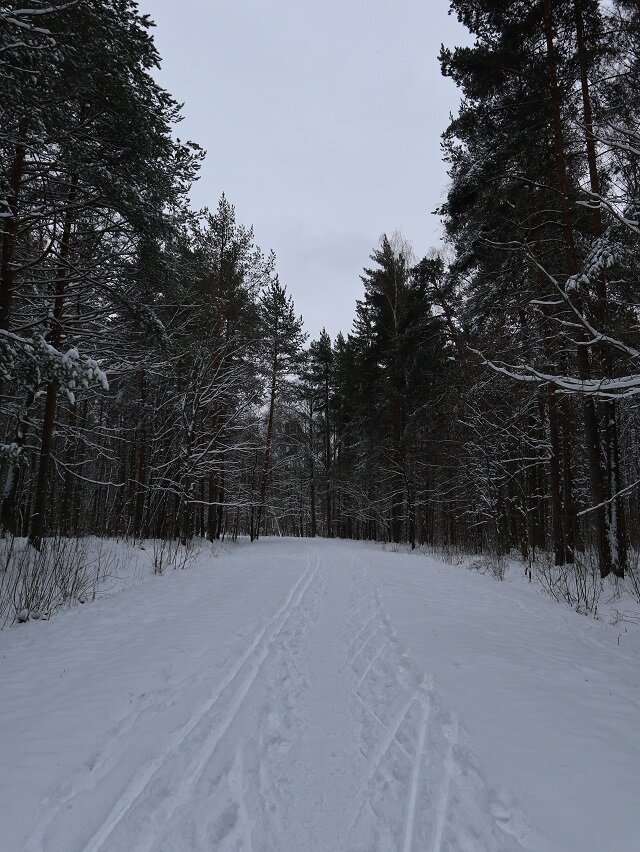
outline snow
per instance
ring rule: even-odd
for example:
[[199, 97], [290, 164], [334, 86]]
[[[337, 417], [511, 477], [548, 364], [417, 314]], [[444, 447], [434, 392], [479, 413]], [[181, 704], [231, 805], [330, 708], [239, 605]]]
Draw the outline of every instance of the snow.
[[253, 850], [281, 852], [371, 850], [472, 852], [528, 849], [549, 852], [638, 852], [640, 833], [638, 787], [640, 760], [640, 632], [632, 623], [614, 625], [583, 616], [550, 601], [513, 571], [505, 583], [419, 554], [392, 553], [372, 544], [275, 538], [217, 550], [205, 545], [188, 570], [150, 576], [150, 551], [136, 552], [130, 581], [98, 600], [0, 633], [0, 819], [2, 852]]

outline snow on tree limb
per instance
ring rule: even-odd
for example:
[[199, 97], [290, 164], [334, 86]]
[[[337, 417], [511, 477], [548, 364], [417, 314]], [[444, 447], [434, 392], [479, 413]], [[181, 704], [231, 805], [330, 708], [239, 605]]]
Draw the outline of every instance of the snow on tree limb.
[[80, 353], [76, 347], [72, 347], [66, 351], [60, 351], [50, 344], [41, 336], [29, 339], [0, 328], [0, 376], [7, 382], [15, 381], [18, 376], [31, 382], [34, 386], [39, 387], [51, 381], [56, 382], [59, 390], [72, 404], [75, 400], [75, 394], [78, 390], [87, 389], [92, 386], [97, 386], [107, 391], [109, 386], [106, 374], [96, 360]]

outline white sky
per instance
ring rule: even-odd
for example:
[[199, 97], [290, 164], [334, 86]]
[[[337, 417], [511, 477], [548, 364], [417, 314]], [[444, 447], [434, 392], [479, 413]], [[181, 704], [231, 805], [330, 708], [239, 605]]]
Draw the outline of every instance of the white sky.
[[207, 159], [191, 197], [195, 206], [215, 207], [222, 191], [235, 206], [239, 222], [254, 226], [256, 241], [264, 251], [275, 250], [280, 278], [292, 294], [309, 332], [315, 337], [324, 325], [331, 334], [350, 330], [356, 300], [361, 294], [360, 274], [381, 234], [402, 230], [419, 257], [440, 240], [440, 222], [430, 213], [441, 202], [447, 178], [440, 150], [440, 136], [459, 101], [454, 83], [441, 77], [437, 57], [442, 42], [449, 46], [468, 42], [468, 35], [448, 12], [449, 0], [141, 0], [140, 5], [158, 24], [153, 34], [163, 62], [158, 81], [185, 105], [179, 138], [195, 140], [207, 150]]

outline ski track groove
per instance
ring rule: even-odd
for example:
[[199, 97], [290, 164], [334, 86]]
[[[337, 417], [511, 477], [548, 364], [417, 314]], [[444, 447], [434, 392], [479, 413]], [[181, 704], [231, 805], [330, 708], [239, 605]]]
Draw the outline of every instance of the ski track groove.
[[[381, 765], [389, 749], [396, 738], [399, 731], [411, 708], [418, 697], [419, 692], [415, 691], [403, 705], [392, 722], [391, 726], [385, 726], [386, 735], [374, 753], [373, 757], [369, 760], [364, 779], [358, 791], [358, 797], [361, 797], [363, 793]], [[380, 721], [377, 716], [376, 717], [377, 721]]]
[[421, 763], [423, 759], [428, 724], [430, 712], [430, 707], [423, 707], [423, 716], [420, 728], [418, 742], [413, 763], [410, 788], [409, 800], [405, 825], [403, 852], [412, 852], [417, 799], [420, 780], [420, 775]]
[[355, 696], [356, 698], [365, 711], [369, 713], [378, 724], [379, 724], [383, 731], [387, 731], [389, 726], [383, 721], [374, 709], [373, 709], [367, 704], [365, 699], [356, 691]]
[[374, 626], [374, 630], [360, 646], [358, 651], [352, 655], [349, 661], [350, 665], [354, 663], [368, 646], [371, 640], [377, 633], [377, 629], [375, 629], [376, 616], [374, 615], [365, 626], [357, 635], [351, 644], [354, 645], [359, 641], [361, 636], [373, 625]]
[[378, 660], [386, 651], [389, 645], [389, 642], [384, 642], [379, 649], [375, 654], [357, 683], [356, 692], [364, 681], [369, 673], [373, 668], [375, 664]]
[[44, 801], [49, 807], [26, 842], [23, 852], [41, 852], [47, 830], [58, 814], [79, 795], [94, 790], [98, 785], [112, 770], [118, 761], [117, 746], [122, 739], [132, 733], [140, 721], [159, 709], [167, 706], [164, 697], [168, 695], [179, 693], [182, 686], [191, 683], [201, 683], [208, 675], [204, 674], [195, 678], [188, 676], [181, 678], [169, 687], [162, 688], [154, 694], [151, 700], [142, 704], [137, 710], [112, 726], [107, 732], [105, 744], [85, 764], [86, 770], [75, 783], [67, 783], [58, 788], [59, 792], [50, 792]]
[[[432, 685], [406, 655], [384, 610], [379, 591], [374, 587], [367, 603], [357, 605], [362, 618], [370, 616], [364, 628], [359, 630], [348, 647], [358, 643], [365, 631], [370, 634], [357, 653], [349, 657], [349, 663], [356, 677], [354, 696], [368, 718], [373, 719], [382, 729], [373, 747], [364, 739], [361, 751], [367, 760], [362, 781], [355, 795], [355, 814], [351, 823], [351, 833], [363, 821], [373, 821], [374, 830], [380, 819], [374, 801], [384, 788], [386, 773], [394, 770], [385, 766], [392, 747], [398, 748], [411, 768], [410, 775], [396, 803], [397, 835], [392, 848], [398, 852], [410, 852], [424, 839], [415, 837], [420, 809], [420, 790], [427, 738], [432, 712]], [[441, 852], [446, 825], [452, 775], [452, 745], [450, 741], [445, 764], [445, 777], [437, 785], [436, 823], [429, 852]], [[383, 686], [388, 685], [383, 675], [392, 670], [396, 688], [392, 693], [408, 693], [389, 723], [382, 720], [386, 710], [391, 709], [390, 698], [384, 692], [376, 694], [375, 673], [382, 677]], [[360, 691], [369, 677], [373, 677], [373, 697], [365, 698]], [[411, 713], [419, 708], [420, 714], [417, 732], [411, 728]], [[358, 672], [358, 659], [371, 651], [371, 656], [362, 672]], [[400, 735], [406, 722], [409, 726], [408, 741]], [[361, 733], [362, 738], [372, 733], [363, 727]], [[384, 849], [391, 840], [388, 836], [384, 841]]]
[[445, 778], [441, 788], [441, 793], [436, 810], [436, 825], [430, 852], [441, 852], [445, 829], [450, 797], [451, 784], [453, 776], [453, 749], [454, 745], [458, 740], [458, 729], [457, 722], [454, 721], [454, 734], [453, 739], [449, 738], [446, 756], [444, 760], [445, 774]]
[[247, 852], [253, 852], [253, 846], [251, 837], [252, 831], [252, 825], [247, 808], [243, 787], [244, 770], [242, 752], [242, 746], [237, 749], [235, 762], [229, 777], [229, 784], [230, 790], [234, 793], [239, 805], [239, 813], [243, 846], [243, 850]]
[[[169, 810], [165, 812], [165, 821], [170, 818], [178, 807], [189, 798], [184, 795], [185, 787], [189, 795], [219, 743], [230, 726], [270, 651], [270, 644], [283, 629], [291, 612], [300, 604], [317, 571], [309, 567], [294, 585], [284, 604], [254, 640], [218, 689], [213, 699], [209, 701], [204, 712], [200, 713], [174, 747], [166, 751], [166, 757], [160, 762], [156, 762], [144, 773], [132, 794], [123, 796], [110, 816], [100, 829], [91, 839], [85, 848], [85, 852], [98, 852], [147, 788], [152, 780], [201, 721], [213, 710], [224, 693], [232, 684], [264, 639], [269, 636], [259, 656], [259, 662], [253, 666], [248, 677], [235, 694], [231, 709], [225, 720], [212, 737], [207, 739], [207, 744], [197, 760], [189, 765], [188, 773], [193, 772], [193, 776], [188, 775], [171, 797]], [[153, 847], [153, 837], [150, 844], [141, 848], [148, 849]]]
[[[151, 759], [131, 780], [112, 808], [107, 818], [87, 842], [84, 852], [98, 852], [153, 779], [176, 753], [194, 730], [216, 707], [222, 697], [240, 674], [251, 657], [265, 640], [267, 645], [283, 628], [290, 612], [301, 600], [317, 572], [317, 566], [313, 570], [308, 561], [308, 568], [292, 585], [284, 602], [263, 628], [259, 629], [251, 642], [224, 678], [211, 698], [170, 737], [169, 745], [157, 756]], [[72, 789], [62, 800], [57, 802], [45, 818], [42, 824], [27, 842], [24, 852], [39, 852], [43, 849], [47, 831], [62, 809], [81, 793], [94, 788], [103, 775], [94, 776], [93, 772]], [[114, 737], [111, 748], [104, 751], [93, 769], [105, 768], [117, 739]], [[138, 720], [149, 708], [145, 707], [136, 716], [135, 721], [124, 726], [124, 732], [130, 731]], [[96, 783], [88, 783], [89, 778]]]
[[[348, 647], [349, 652], [356, 645], [358, 652], [348, 654], [348, 662], [355, 675], [354, 697], [370, 719], [380, 726], [381, 732], [372, 750], [363, 738], [361, 750], [366, 759], [362, 780], [355, 794], [355, 807], [350, 832], [354, 831], [360, 820], [369, 818], [376, 822], [376, 815], [371, 801], [376, 789], [376, 778], [391, 748], [394, 744], [412, 765], [411, 781], [408, 792], [409, 800], [403, 827], [402, 850], [408, 852], [412, 849], [420, 779], [420, 771], [424, 753], [429, 712], [429, 697], [425, 689], [421, 674], [411, 666], [408, 670], [414, 681], [411, 685], [406, 683], [404, 657], [396, 637], [383, 611], [377, 588], [364, 604], [359, 600], [352, 610], [356, 624], [362, 619], [368, 618], [363, 627], [358, 628]], [[390, 668], [382, 663], [387, 655], [392, 658], [394, 677], [399, 691], [408, 692], [407, 696], [390, 721], [384, 722], [379, 711], [384, 709], [388, 699], [384, 694], [367, 698], [360, 692], [370, 676], [375, 678], [378, 667], [383, 666], [382, 672]], [[398, 735], [416, 702], [422, 710], [422, 721], [417, 743], [411, 743], [415, 747], [409, 751]], [[357, 670], [359, 658], [371, 655], [362, 671]], [[360, 737], [367, 735], [363, 726]], [[363, 575], [367, 576], [368, 570], [363, 566]], [[354, 595], [358, 598], [358, 590], [354, 588]]]
[[[367, 584], [367, 566], [361, 566], [360, 577], [370, 590], [362, 603], [362, 586], [354, 581], [353, 596], [360, 601], [351, 610], [365, 620], [368, 637], [356, 654], [348, 657], [354, 680], [352, 712], [357, 715], [360, 725], [361, 752], [365, 759], [362, 780], [354, 797], [354, 815], [350, 824], [348, 849], [360, 852], [379, 850], [391, 852], [443, 852], [452, 848], [488, 852], [522, 850], [518, 836], [505, 832], [491, 812], [492, 796], [467, 749], [456, 751], [460, 744], [459, 721], [439, 701], [431, 678], [424, 675], [405, 650], [383, 606], [379, 589]], [[349, 648], [357, 644], [365, 633], [357, 628]]]
[[[82, 848], [84, 852], [107, 852], [107, 848], [137, 852], [182, 848], [182, 839], [193, 838], [191, 848], [276, 852], [286, 836], [290, 808], [295, 807], [296, 792], [287, 769], [287, 753], [301, 735], [299, 701], [309, 682], [298, 658], [306, 632], [321, 605], [317, 579], [320, 557], [307, 555], [306, 567], [291, 586], [282, 605], [255, 634], [204, 704], [167, 738], [168, 744], [135, 771]], [[459, 722], [440, 704], [431, 679], [425, 676], [405, 650], [383, 606], [379, 588], [372, 583], [369, 567], [359, 561], [348, 565], [353, 571], [351, 598], [342, 654], [354, 679], [346, 699], [361, 730], [353, 757], [361, 763], [353, 782], [353, 798], [346, 810], [344, 849], [362, 852], [439, 852], [451, 848], [471, 849], [462, 796], [475, 795], [465, 778], [468, 757], [460, 744]], [[24, 852], [44, 852], [49, 831], [65, 808], [82, 794], [95, 790], [118, 762], [118, 743], [161, 706], [166, 693], [176, 693], [184, 682], [192, 684], [206, 680], [206, 675], [187, 677], [153, 695], [153, 700], [110, 729], [106, 742], [78, 781], [46, 800], [49, 806], [27, 842]], [[236, 745], [234, 722], [255, 711], [247, 698], [260, 676], [271, 697], [259, 715], [254, 735], [258, 750], [258, 761], [241, 734]], [[483, 817], [484, 832], [478, 852], [506, 849]], [[205, 789], [216, 812], [210, 816], [205, 808]], [[163, 795], [153, 797], [159, 785]], [[164, 846], [167, 836], [174, 845]]]
[[[271, 644], [283, 629], [290, 615], [299, 606], [317, 571], [313, 570], [307, 581], [302, 586], [296, 596], [296, 600], [282, 613], [281, 622], [271, 633], [269, 640], [265, 643], [247, 677], [236, 692], [222, 724], [208, 736], [203, 747], [196, 752], [195, 759], [190, 763], [174, 793], [162, 802], [163, 821], [168, 822], [176, 811], [191, 800], [193, 794], [218, 746], [230, 728], [244, 702], [246, 697], [259, 674], [266, 659], [272, 651]], [[154, 839], [150, 837], [150, 843], [140, 847], [141, 852], [150, 852], [154, 845]], [[87, 846], [87, 852], [98, 852], [104, 842], [97, 844]], [[133, 801], [127, 810], [135, 804]]]

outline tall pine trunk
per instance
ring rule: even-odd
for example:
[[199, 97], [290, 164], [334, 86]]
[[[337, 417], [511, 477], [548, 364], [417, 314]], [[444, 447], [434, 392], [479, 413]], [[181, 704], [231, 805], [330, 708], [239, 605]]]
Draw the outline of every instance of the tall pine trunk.
[[265, 530], [266, 528], [266, 495], [270, 474], [271, 452], [273, 435], [275, 408], [277, 389], [278, 357], [277, 345], [276, 343], [272, 364], [272, 374], [269, 410], [267, 424], [267, 428], [264, 459], [260, 491], [260, 497], [257, 512], [257, 517], [255, 531], [255, 537], [259, 539], [263, 517], [265, 521]]
[[[14, 534], [18, 533], [16, 514], [16, 500], [19, 475], [19, 463], [17, 458], [12, 458], [9, 462], [2, 494], [2, 500], [0, 508], [0, 528]], [[26, 440], [28, 424], [27, 418], [29, 410], [35, 399], [35, 391], [29, 390], [23, 408], [18, 417], [13, 442], [17, 449], [17, 453], [21, 453]]]
[[0, 260], [0, 330], [8, 330], [11, 311], [13, 288], [13, 262], [18, 225], [18, 200], [24, 172], [26, 150], [24, 144], [20, 144], [15, 147], [14, 157], [9, 172], [9, 186], [10, 192], [7, 200], [10, 215], [3, 220], [2, 249]]
[[309, 490], [310, 512], [310, 536], [315, 538], [317, 534], [316, 501], [315, 478], [315, 469], [313, 453], [314, 447], [314, 432], [313, 417], [314, 415], [313, 402], [312, 396], [309, 401], [309, 432], [308, 453], [309, 475]]
[[[557, 183], [559, 191], [567, 276], [576, 276], [578, 272], [574, 235], [573, 219], [568, 200], [568, 183], [561, 109], [553, 28], [552, 0], [544, 0], [543, 17], [546, 45], [546, 53], [553, 127]], [[595, 539], [600, 575], [604, 577], [611, 573], [613, 562], [605, 505], [605, 480], [601, 460], [600, 432], [595, 404], [591, 397], [585, 396], [583, 402], [583, 417], [593, 510]], [[576, 344], [576, 363], [580, 379], [587, 382], [591, 377], [589, 356], [583, 339]], [[578, 311], [583, 310], [580, 298], [574, 287], [571, 296], [572, 306]]]
[[[48, 494], [49, 476], [57, 402], [58, 386], [54, 379], [48, 383], [46, 394], [38, 469], [29, 534], [29, 542], [39, 550], [44, 529]], [[65, 214], [56, 279], [53, 307], [53, 320], [49, 343], [57, 350], [62, 342], [66, 284], [73, 218], [72, 202], [75, 196], [75, 187], [76, 181], [74, 178], [69, 196], [67, 210]]]
[[[623, 500], [620, 495], [623, 489], [623, 484], [619, 461], [618, 420], [615, 400], [608, 400], [603, 403], [605, 442], [606, 447], [605, 460], [607, 468], [607, 517], [611, 544], [615, 549], [612, 555], [612, 572], [618, 576], [624, 576], [627, 560], [627, 546], [626, 523]], [[601, 188], [597, 159], [596, 140], [594, 132], [593, 111], [588, 74], [582, 0], [574, 0], [574, 7], [583, 110], [586, 135], [586, 150], [591, 192], [596, 196], [600, 196]], [[608, 301], [606, 280], [603, 274], [597, 280], [597, 320], [603, 332], [608, 332]], [[599, 205], [593, 205], [593, 230], [595, 238], [602, 237], [604, 230], [601, 209]], [[601, 373], [603, 377], [611, 366], [606, 346], [600, 348]]]
[[332, 469], [331, 446], [331, 422], [330, 415], [329, 374], [328, 365], [325, 363], [324, 381], [325, 430], [325, 491], [326, 534], [330, 539], [333, 535], [332, 500]]

